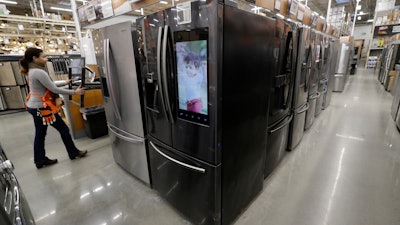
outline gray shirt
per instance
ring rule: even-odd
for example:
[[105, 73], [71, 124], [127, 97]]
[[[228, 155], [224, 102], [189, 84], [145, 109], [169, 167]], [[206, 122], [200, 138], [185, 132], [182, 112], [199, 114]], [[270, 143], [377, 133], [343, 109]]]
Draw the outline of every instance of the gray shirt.
[[[47, 73], [47, 72], [41, 69], [34, 68], [30, 68], [29, 71], [29, 83], [30, 93], [31, 93], [29, 101], [27, 103], [27, 107], [30, 108], [43, 108], [43, 102], [39, 96], [35, 95], [37, 94], [41, 96], [43, 96], [46, 90], [47, 89], [54, 93], [58, 94], [73, 95], [75, 90], [71, 90], [58, 87], [57, 86], [51, 79]], [[65, 85], [66, 83], [61, 84], [59, 85]], [[37, 93], [35, 94], [31, 94], [33, 93]]]

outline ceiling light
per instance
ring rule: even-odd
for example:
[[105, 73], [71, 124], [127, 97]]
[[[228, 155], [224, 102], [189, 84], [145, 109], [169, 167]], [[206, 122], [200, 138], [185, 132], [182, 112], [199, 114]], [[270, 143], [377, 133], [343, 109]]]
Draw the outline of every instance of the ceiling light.
[[63, 11], [72, 12], [72, 10], [67, 8], [52, 7], [49, 8], [53, 10]]
[[371, 19], [367, 20], [367, 22], [373, 22], [374, 20], [375, 19]]
[[357, 8], [357, 10], [360, 10], [362, 6], [360, 5], [358, 5]]
[[361, 16], [359, 16], [358, 15], [357, 20], [361, 20]]
[[168, 4], [168, 2], [166, 1], [160, 1], [161, 4]]
[[13, 1], [4, 0], [0, 0], [0, 3], [13, 4], [19, 4], [17, 2]]

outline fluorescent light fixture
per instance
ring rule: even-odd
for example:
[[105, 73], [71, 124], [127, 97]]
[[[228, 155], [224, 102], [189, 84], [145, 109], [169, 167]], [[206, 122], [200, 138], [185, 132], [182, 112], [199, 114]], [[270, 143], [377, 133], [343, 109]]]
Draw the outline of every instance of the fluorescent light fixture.
[[139, 9], [137, 9], [133, 11], [138, 12], [140, 13], [142, 11]]
[[370, 19], [366, 21], [369, 22], [367, 23], [372, 22], [374, 21], [374, 19]]
[[166, 1], [160, 1], [161, 4], [168, 4], [168, 2]]
[[22, 24], [18, 24], [18, 29], [20, 30], [24, 30], [24, 26]]
[[12, 4], [16, 4], [14, 5], [19, 4], [17, 2], [13, 1], [4, 0], [0, 0], [0, 3]]
[[362, 6], [360, 5], [358, 5], [357, 8], [357, 10], [360, 10]]
[[363, 15], [365, 13], [362, 11], [360, 11], [359, 14]]
[[72, 12], [72, 10], [67, 8], [52, 7], [49, 8], [53, 10], [63, 11]]

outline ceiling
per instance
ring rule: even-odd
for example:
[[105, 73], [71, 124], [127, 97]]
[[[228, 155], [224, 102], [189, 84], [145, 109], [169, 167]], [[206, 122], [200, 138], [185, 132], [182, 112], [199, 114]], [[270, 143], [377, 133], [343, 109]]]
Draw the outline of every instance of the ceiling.
[[[72, 14], [69, 12], [60, 11], [51, 9], [51, 7], [67, 8], [71, 8], [70, 0], [42, 0], [43, 2], [44, 11], [47, 13], [64, 14]], [[364, 11], [364, 15], [359, 15], [361, 18], [361, 20], [357, 20], [356, 23], [366, 23], [366, 20], [373, 19], [375, 10], [376, 0], [361, 0], [359, 4], [362, 6], [360, 11]], [[18, 14], [23, 15], [27, 13], [28, 15], [32, 15], [31, 5], [32, 0], [18, 0], [18, 5], [6, 5], [12, 14]], [[316, 12], [323, 16], [326, 16], [328, 3], [330, 0], [298, 0], [304, 4], [307, 1], [307, 5], [311, 10]], [[353, 15], [355, 10], [356, 4], [356, 0], [335, 0], [331, 0], [331, 7], [345, 6], [346, 11]], [[81, 6], [86, 1], [80, 0], [76, 0], [77, 6]], [[40, 0], [35, 0], [37, 9], [40, 11]], [[396, 0], [396, 5], [400, 5], [400, 0]], [[339, 4], [336, 2], [342, 2], [347, 1], [347, 3], [343, 3]], [[155, 5], [151, 7], [156, 7], [157, 3]], [[171, 3], [171, 0], [167, 1]], [[19, 11], [17, 13], [13, 11]]]

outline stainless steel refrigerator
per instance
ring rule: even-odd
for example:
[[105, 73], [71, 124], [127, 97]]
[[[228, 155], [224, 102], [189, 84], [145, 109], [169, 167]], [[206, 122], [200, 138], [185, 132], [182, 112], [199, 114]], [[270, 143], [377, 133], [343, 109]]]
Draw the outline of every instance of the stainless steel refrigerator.
[[147, 144], [145, 129], [146, 130], [145, 124], [143, 98], [143, 90], [140, 75], [137, 47], [134, 46], [137, 34], [133, 26], [132, 22], [125, 22], [93, 31], [93, 39], [96, 53], [96, 57], [100, 72], [102, 91], [104, 99], [104, 104], [111, 142], [114, 160], [125, 170], [147, 184], [150, 185], [150, 179], [146, 144]]
[[270, 96], [270, 105], [268, 115], [267, 140], [266, 157], [265, 161], [264, 178], [268, 177], [274, 169], [284, 157], [287, 149], [289, 136], [290, 124], [293, 118], [292, 110], [293, 88], [296, 71], [296, 62], [297, 38], [297, 25], [282, 19], [276, 19], [275, 43], [277, 43], [279, 47], [279, 51], [275, 59], [277, 69], [275, 74], [269, 73], [272, 77], [273, 81], [273, 85]]
[[311, 31], [309, 27], [300, 27], [298, 33], [298, 38], [294, 40], [298, 43], [297, 45], [296, 74], [294, 78], [293, 95], [292, 110], [293, 118], [290, 127], [288, 145], [288, 150], [294, 149], [300, 142], [304, 133], [304, 129], [306, 114], [307, 109], [308, 111], [309, 105], [307, 101], [309, 87], [309, 80], [311, 69], [312, 52], [311, 45], [310, 33]]
[[382, 84], [383, 82], [383, 78], [385, 73], [386, 67], [386, 61], [388, 57], [387, 58], [388, 54], [388, 48], [389, 50], [388, 46], [385, 46], [382, 51], [380, 58], [380, 62], [378, 75], [378, 79]]
[[325, 57], [329, 57], [325, 60], [329, 61], [327, 63], [328, 67], [326, 76], [328, 80], [326, 86], [326, 91], [323, 96], [323, 102], [322, 106], [325, 110], [329, 105], [331, 101], [334, 82], [333, 83], [333, 78], [335, 70], [337, 63], [337, 56], [339, 47], [339, 43], [340, 44], [338, 39], [333, 39], [329, 38], [328, 42], [329, 46], [328, 50], [329, 54], [324, 56]]
[[399, 49], [400, 43], [398, 42], [394, 42], [390, 44], [388, 48], [388, 52], [386, 56], [386, 59], [384, 63], [384, 68], [381, 81], [385, 88], [387, 90], [390, 79], [389, 73], [391, 70], [395, 70], [395, 66], [396, 64], [399, 65], [400, 63], [400, 53]]
[[337, 59], [337, 63], [335, 71], [333, 78], [333, 91], [337, 92], [341, 92], [344, 90], [346, 82], [347, 82], [350, 62], [350, 56], [352, 45], [351, 43], [345, 42], [341, 42], [339, 46], [338, 54]]
[[275, 20], [239, 9], [234, 5], [223, 4], [216, 1], [192, 1], [146, 16], [138, 20], [138, 28], [142, 36], [138, 39], [143, 41], [142, 75], [145, 86], [145, 98], [152, 186], [164, 199], [195, 224], [231, 224], [235, 219], [250, 203], [262, 189], [266, 143], [269, 92], [271, 87], [271, 74], [275, 74], [274, 52], [280, 48], [274, 42]]
[[321, 46], [320, 35], [316, 31], [312, 30], [310, 35], [311, 43], [311, 58], [312, 56], [311, 62], [310, 75], [308, 81], [308, 97], [307, 101], [309, 106], [308, 110], [306, 112], [306, 116], [304, 128], [306, 130], [310, 128], [313, 124], [315, 116], [316, 106], [317, 99], [320, 97], [320, 93], [318, 90], [319, 84], [319, 80], [321, 64], [320, 60], [321, 52]]
[[328, 60], [329, 53], [329, 49], [330, 45], [328, 36], [322, 33], [319, 34], [320, 38], [320, 54], [319, 61], [320, 59], [319, 66], [318, 88], [318, 93], [320, 94], [316, 101], [315, 116], [317, 117], [321, 112], [323, 107], [322, 107], [324, 99], [324, 95], [325, 96], [327, 92], [328, 80], [328, 76], [329, 58]]

